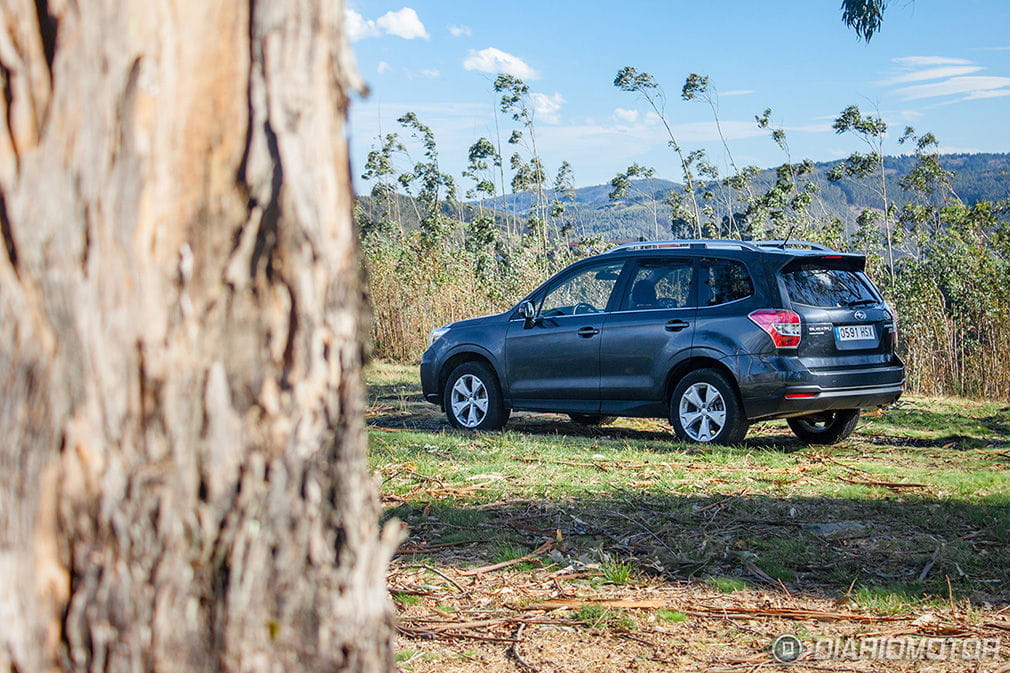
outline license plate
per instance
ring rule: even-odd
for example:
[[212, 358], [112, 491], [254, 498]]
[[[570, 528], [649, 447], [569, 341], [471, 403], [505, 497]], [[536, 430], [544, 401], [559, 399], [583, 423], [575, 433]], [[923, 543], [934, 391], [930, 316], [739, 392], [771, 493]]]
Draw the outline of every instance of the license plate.
[[851, 341], [875, 339], [876, 335], [873, 325], [853, 325], [849, 326], [836, 326], [836, 336], [839, 341]]

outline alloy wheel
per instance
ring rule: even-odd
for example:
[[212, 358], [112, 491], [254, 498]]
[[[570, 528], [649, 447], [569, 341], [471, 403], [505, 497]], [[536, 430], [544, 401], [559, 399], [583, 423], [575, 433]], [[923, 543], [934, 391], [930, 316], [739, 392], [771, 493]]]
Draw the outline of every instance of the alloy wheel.
[[713, 440], [720, 432], [726, 423], [726, 405], [722, 393], [714, 386], [707, 382], [702, 381], [693, 384], [684, 391], [679, 402], [679, 419], [684, 431], [692, 440], [700, 442], [708, 442]]
[[452, 387], [450, 401], [453, 413], [461, 425], [466, 428], [474, 428], [480, 425], [486, 417], [488, 409], [488, 394], [487, 389], [482, 381], [471, 373], [460, 376]]

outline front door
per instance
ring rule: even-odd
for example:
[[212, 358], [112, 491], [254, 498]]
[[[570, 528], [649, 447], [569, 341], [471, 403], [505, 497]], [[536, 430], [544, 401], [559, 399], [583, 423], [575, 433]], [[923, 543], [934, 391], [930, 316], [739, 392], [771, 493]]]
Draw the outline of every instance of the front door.
[[513, 408], [591, 413], [599, 411], [600, 387], [600, 342], [614, 290], [623, 267], [624, 261], [608, 261], [577, 267], [546, 288], [543, 296], [533, 298], [538, 305], [538, 317], [528, 328], [521, 319], [510, 322], [506, 342], [506, 369]]

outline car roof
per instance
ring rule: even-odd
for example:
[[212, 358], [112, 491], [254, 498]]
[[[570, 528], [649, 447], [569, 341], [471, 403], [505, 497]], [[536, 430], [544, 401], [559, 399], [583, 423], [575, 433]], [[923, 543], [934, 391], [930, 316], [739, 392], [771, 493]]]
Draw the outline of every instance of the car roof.
[[730, 239], [677, 239], [679, 240], [641, 241], [628, 243], [616, 246], [602, 254], [610, 254], [618, 252], [629, 252], [667, 250], [695, 250], [702, 249], [711, 250], [722, 249], [769, 253], [808, 254], [819, 255], [825, 253], [833, 253], [838, 252], [818, 243], [806, 241], [791, 241], [773, 240], [749, 241]]

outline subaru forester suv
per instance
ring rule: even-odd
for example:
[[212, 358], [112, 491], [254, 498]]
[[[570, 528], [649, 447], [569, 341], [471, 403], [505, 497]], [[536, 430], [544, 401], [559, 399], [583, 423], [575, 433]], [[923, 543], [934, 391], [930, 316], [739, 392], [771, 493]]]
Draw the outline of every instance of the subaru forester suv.
[[801, 442], [830, 445], [850, 435], [862, 410], [894, 403], [902, 392], [905, 368], [895, 352], [897, 337], [895, 316], [864, 272], [865, 256], [837, 252], [812, 242], [692, 240], [633, 243], [575, 263], [547, 281], [503, 314], [455, 322], [432, 331], [419, 370], [425, 399], [441, 406], [455, 428], [491, 431], [503, 427], [513, 409], [565, 413], [578, 423], [601, 424], [619, 416], [668, 418], [678, 438], [690, 442], [730, 444], [742, 441], [751, 423], [784, 417]]

